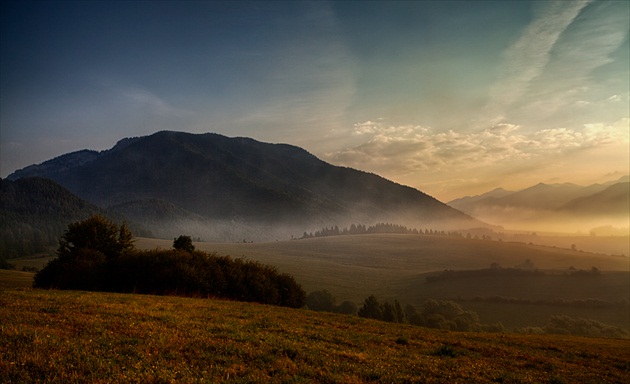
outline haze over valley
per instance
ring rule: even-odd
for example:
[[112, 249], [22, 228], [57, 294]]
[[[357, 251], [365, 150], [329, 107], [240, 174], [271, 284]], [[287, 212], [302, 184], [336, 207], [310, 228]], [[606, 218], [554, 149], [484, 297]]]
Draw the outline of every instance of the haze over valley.
[[60, 2], [8, 0], [0, 8], [0, 381], [137, 382], [524, 382], [618, 382], [627, 376], [630, 332], [630, 2], [617, 0], [348, 2], [344, 1], [251, 2], [179, 1]]

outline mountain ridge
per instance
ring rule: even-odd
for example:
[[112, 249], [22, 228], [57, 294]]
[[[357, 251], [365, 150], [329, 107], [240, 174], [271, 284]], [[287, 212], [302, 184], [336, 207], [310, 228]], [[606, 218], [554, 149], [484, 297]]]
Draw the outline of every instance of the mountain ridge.
[[[518, 191], [506, 191], [502, 189], [496, 189], [477, 196], [468, 196], [449, 201], [448, 204], [481, 220], [495, 224], [506, 225], [517, 225], [521, 228], [535, 228], [536, 223], [553, 224], [554, 231], [561, 227], [563, 221], [565, 229], [569, 227], [566, 223], [573, 225], [572, 230], [588, 230], [598, 226], [612, 225], [616, 227], [627, 228], [630, 214], [630, 197], [628, 175], [615, 180], [583, 186], [571, 183], [553, 184], [540, 183]], [[494, 193], [498, 190], [502, 192], [498, 194]], [[577, 224], [583, 226], [578, 229]]]
[[368, 223], [391, 221], [405, 225], [442, 228], [461, 228], [480, 226], [484, 224], [416, 189], [390, 181], [378, 175], [350, 168], [332, 165], [318, 158], [302, 148], [287, 144], [264, 143], [250, 138], [238, 137], [232, 138], [214, 133], [196, 134], [172, 131], [161, 131], [147, 136], [122, 139], [110, 149], [98, 152], [87, 150], [70, 153], [37, 165], [29, 166], [8, 176], [9, 180], [33, 176], [50, 178], [83, 199], [103, 208], [113, 207], [135, 202], [164, 201], [184, 211], [193, 213], [210, 222], [232, 222], [248, 228], [267, 225], [276, 234], [280, 226], [297, 227], [305, 230], [335, 224], [348, 226], [351, 222]]

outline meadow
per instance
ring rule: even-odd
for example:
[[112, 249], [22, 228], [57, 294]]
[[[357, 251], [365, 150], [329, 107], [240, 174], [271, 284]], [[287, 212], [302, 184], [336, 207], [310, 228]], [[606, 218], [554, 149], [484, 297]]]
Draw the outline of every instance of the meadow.
[[[630, 331], [630, 310], [628, 304], [630, 297], [630, 258], [623, 256], [613, 256], [570, 249], [513, 242], [504, 242], [429, 235], [371, 234], [326, 237], [262, 243], [220, 243], [194, 242], [197, 249], [273, 265], [281, 272], [291, 274], [307, 293], [324, 289], [332, 293], [339, 302], [349, 300], [359, 305], [372, 293], [381, 300], [394, 300], [419, 307], [427, 299], [445, 299], [457, 301], [466, 309], [477, 312], [484, 323], [502, 323], [508, 330], [531, 326], [542, 327], [552, 315], [567, 315], [572, 317], [592, 319]], [[543, 276], [482, 276], [428, 283], [427, 276], [446, 270], [470, 270], [487, 268], [494, 263], [506, 268], [522, 266], [529, 259], [535, 267], [545, 271]], [[135, 244], [138, 249], [172, 248], [172, 240], [137, 238]], [[607, 306], [558, 306], [553, 302], [582, 300], [595, 299], [612, 304]], [[47, 258], [10, 260], [18, 267], [41, 267], [47, 262]], [[603, 272], [596, 276], [565, 276], [570, 267], [588, 271], [594, 266]], [[489, 302], [484, 299], [497, 296], [518, 299], [522, 302]]]
[[124, 383], [143, 382], [148, 383], [287, 382], [358, 383], [376, 382], [475, 383], [621, 383], [630, 380], [630, 340], [600, 339], [564, 336], [458, 333], [376, 321], [350, 316], [245, 303], [205, 299], [88, 292], [0, 289], [0, 383]]
[[[365, 293], [369, 292], [383, 296], [392, 296], [397, 289], [392, 286], [401, 279], [413, 278], [425, 273], [454, 269], [460, 270], [488, 268], [493, 262], [505, 267], [514, 267], [530, 259], [538, 269], [565, 271], [571, 267], [588, 270], [594, 266], [603, 271], [630, 271], [630, 259], [626, 257], [584, 252], [577, 250], [519, 243], [493, 241], [441, 236], [393, 234], [371, 234], [338, 236], [260, 243], [218, 243], [196, 242], [195, 246], [200, 250], [249, 259], [276, 266], [280, 270], [294, 276], [308, 292], [325, 288], [340, 298], [358, 301], [366, 297]], [[170, 248], [173, 242], [169, 240], [138, 238], [135, 244], [138, 249]]]
[[[477, 312], [484, 323], [501, 322], [509, 330], [520, 327], [543, 326], [553, 314], [592, 319], [630, 331], [630, 312], [628, 304], [630, 297], [630, 258], [623, 256], [614, 256], [577, 250], [515, 242], [504, 242], [441, 236], [390, 234], [370, 234], [326, 237], [263, 243], [195, 243], [197, 249], [254, 260], [276, 266], [279, 270], [293, 275], [306, 291], [328, 290], [340, 301], [349, 300], [359, 304], [372, 293], [382, 300], [396, 300], [419, 307], [427, 298], [457, 300], [464, 308]], [[535, 267], [546, 272], [545, 276], [502, 276], [491, 277], [485, 276], [428, 283], [426, 277], [445, 270], [466, 270], [487, 268], [494, 263], [506, 268], [519, 266], [529, 259]], [[567, 306], [470, 301], [477, 297], [485, 298], [494, 296], [534, 301], [547, 301], [596, 299], [619, 304], [606, 307]], [[136, 247], [143, 249], [171, 247], [171, 241], [141, 238], [136, 241]], [[570, 267], [587, 271], [594, 267], [604, 272], [597, 276], [566, 276]]]

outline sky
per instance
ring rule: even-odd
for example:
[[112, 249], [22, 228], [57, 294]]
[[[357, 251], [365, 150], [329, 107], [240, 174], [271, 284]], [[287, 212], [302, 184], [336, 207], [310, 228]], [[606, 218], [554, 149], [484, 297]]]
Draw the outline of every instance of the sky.
[[1, 2], [0, 97], [0, 178], [18, 169], [81, 149], [106, 150], [122, 138], [148, 135], [163, 130], [251, 137], [260, 141], [298, 145], [329, 163], [365, 170], [416, 188], [443, 201], [482, 193], [498, 187], [517, 190], [542, 182], [588, 184], [613, 180], [629, 173], [630, 62], [629, 57], [630, 1], [415, 1], [393, 2], [307, 1], [291, 2], [103, 1], [55, 2], [5, 1]]

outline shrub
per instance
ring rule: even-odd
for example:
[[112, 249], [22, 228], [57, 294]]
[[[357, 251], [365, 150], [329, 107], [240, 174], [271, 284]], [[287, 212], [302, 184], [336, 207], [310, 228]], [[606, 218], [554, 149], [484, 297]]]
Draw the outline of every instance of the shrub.
[[273, 267], [254, 262], [187, 249], [136, 251], [129, 247], [129, 239], [124, 228], [97, 217], [71, 225], [60, 241], [58, 256], [35, 275], [34, 287], [121, 292], [131, 292], [164, 295], [169, 294], [189, 296], [215, 297], [292, 307], [302, 307], [305, 301], [305, 293], [292, 276], [280, 273]]

